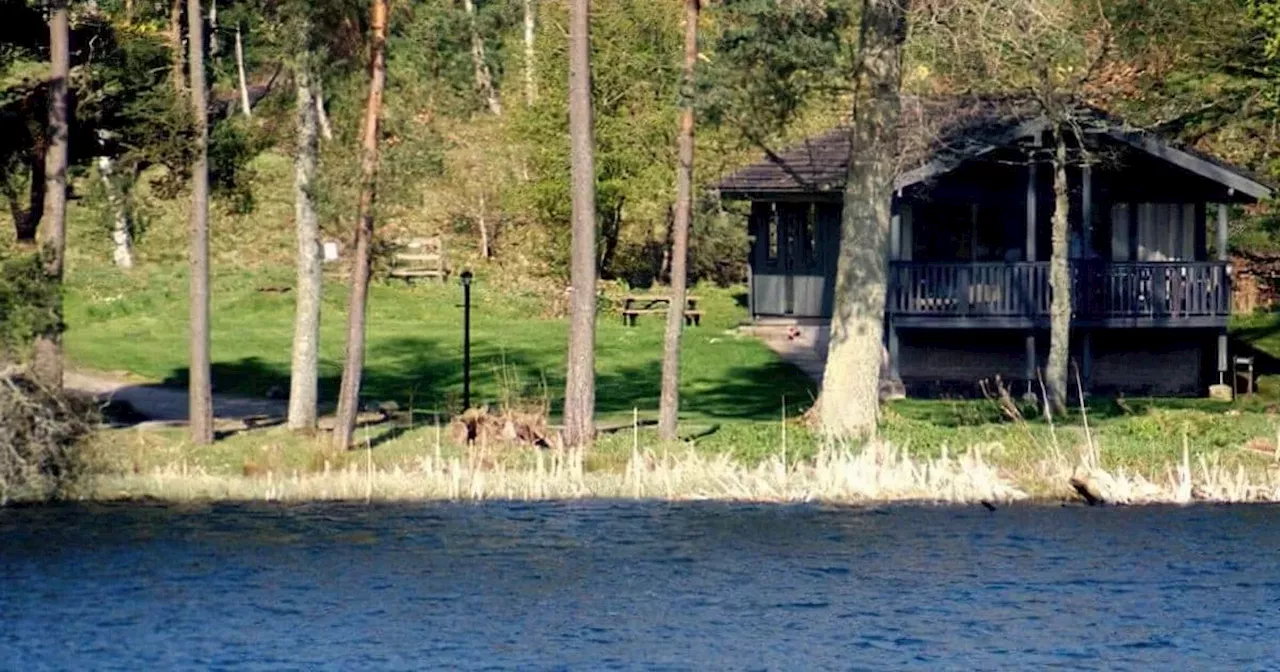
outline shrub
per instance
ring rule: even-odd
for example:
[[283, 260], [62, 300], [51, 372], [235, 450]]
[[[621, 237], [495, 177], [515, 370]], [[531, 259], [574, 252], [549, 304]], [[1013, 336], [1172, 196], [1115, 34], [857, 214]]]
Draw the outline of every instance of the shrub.
[[0, 505], [14, 498], [31, 499], [46, 499], [64, 496], [83, 472], [80, 446], [98, 424], [99, 410], [93, 400], [48, 389], [20, 376], [0, 375]]
[[38, 256], [33, 254], [7, 257], [0, 253], [0, 362], [12, 358], [14, 353], [23, 350], [38, 333], [43, 333], [57, 324], [56, 300], [59, 289], [46, 279]]

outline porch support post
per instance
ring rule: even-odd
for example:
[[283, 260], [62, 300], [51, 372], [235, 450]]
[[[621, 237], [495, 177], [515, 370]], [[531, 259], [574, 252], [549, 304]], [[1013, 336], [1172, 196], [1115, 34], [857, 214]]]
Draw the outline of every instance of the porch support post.
[[900, 347], [898, 329], [891, 319], [887, 319], [887, 331], [888, 369], [889, 379], [896, 384], [900, 384], [899, 355]]
[[1025, 369], [1024, 373], [1028, 383], [1028, 394], [1035, 397], [1036, 365], [1037, 353], [1036, 340], [1034, 332], [1025, 335]]
[[1037, 169], [1033, 156], [1029, 154], [1027, 170], [1026, 201], [1026, 223], [1025, 260], [1031, 262], [1036, 261], [1036, 252], [1037, 242], [1036, 238], [1037, 218]]
[[1217, 260], [1222, 261], [1228, 261], [1227, 243], [1228, 235], [1228, 204], [1219, 202], [1217, 216], [1216, 243]]
[[895, 208], [891, 220], [890, 243], [890, 259], [896, 261], [902, 259], [902, 216], [899, 209]]
[[1093, 201], [1092, 178], [1092, 166], [1086, 162], [1081, 168], [1082, 182], [1082, 205], [1081, 209], [1082, 217], [1082, 256], [1087, 259], [1092, 257], [1093, 245]]
[[1081, 347], [1081, 355], [1080, 374], [1082, 386], [1087, 393], [1091, 386], [1092, 371], [1093, 367], [1092, 338], [1092, 330], [1084, 329], [1080, 331]]
[[1228, 356], [1228, 335], [1224, 329], [1217, 336], [1217, 365], [1220, 383], [1225, 383], [1225, 378], [1229, 367]]

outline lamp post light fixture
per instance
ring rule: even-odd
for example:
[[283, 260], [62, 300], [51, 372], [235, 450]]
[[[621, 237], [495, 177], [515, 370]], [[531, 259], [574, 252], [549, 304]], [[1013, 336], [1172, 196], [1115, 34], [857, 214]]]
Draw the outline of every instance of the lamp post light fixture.
[[460, 277], [464, 295], [463, 356], [463, 399], [464, 411], [469, 410], [471, 406], [471, 354], [470, 323], [471, 301], [471, 285], [474, 274], [468, 269], [462, 272]]

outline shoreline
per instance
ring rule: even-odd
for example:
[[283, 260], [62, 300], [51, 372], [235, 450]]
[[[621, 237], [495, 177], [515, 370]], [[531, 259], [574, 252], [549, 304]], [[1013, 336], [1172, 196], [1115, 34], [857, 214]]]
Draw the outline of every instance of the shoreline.
[[1165, 478], [1151, 478], [1124, 469], [1106, 470], [1086, 453], [1073, 460], [1058, 454], [1015, 466], [991, 461], [999, 446], [975, 446], [952, 456], [918, 457], [888, 444], [876, 443], [861, 449], [824, 449], [814, 458], [787, 464], [775, 456], [751, 466], [722, 455], [705, 456], [691, 450], [658, 453], [651, 450], [634, 450], [621, 469], [588, 469], [582, 451], [532, 451], [533, 464], [507, 465], [475, 450], [459, 456], [426, 455], [387, 465], [374, 465], [372, 451], [357, 452], [347, 464], [335, 468], [326, 460], [320, 469], [291, 468], [267, 469], [243, 474], [219, 473], [181, 461], [136, 471], [91, 470], [69, 494], [67, 499], [102, 502], [136, 501], [193, 502], [377, 502], [639, 500], [678, 502], [708, 501], [769, 504], [804, 503], [863, 505], [1064, 505], [1094, 499], [1101, 505], [1280, 503], [1280, 464], [1246, 468], [1228, 464], [1216, 456], [1194, 460], [1184, 451], [1182, 461], [1161, 466]]

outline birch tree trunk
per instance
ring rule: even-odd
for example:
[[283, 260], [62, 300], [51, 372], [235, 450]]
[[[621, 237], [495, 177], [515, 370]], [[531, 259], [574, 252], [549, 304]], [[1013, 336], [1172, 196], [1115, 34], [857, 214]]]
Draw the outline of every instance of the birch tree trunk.
[[486, 217], [487, 213], [487, 205], [485, 196], [483, 194], [479, 196], [478, 224], [480, 236], [480, 247], [482, 256], [485, 260], [492, 258], [492, 242]]
[[587, 445], [594, 440], [595, 381], [594, 377], [596, 290], [596, 215], [593, 123], [591, 98], [589, 0], [570, 0], [568, 103], [571, 151], [571, 181], [572, 215], [570, 326], [564, 409], [565, 443], [571, 447]]
[[1053, 163], [1055, 208], [1051, 223], [1051, 250], [1049, 276], [1051, 291], [1050, 320], [1050, 341], [1045, 376], [1045, 383], [1051, 406], [1055, 413], [1061, 414], [1066, 412], [1070, 343], [1070, 328], [1072, 308], [1072, 292], [1069, 261], [1069, 236], [1070, 204], [1067, 176], [1067, 148], [1061, 122], [1055, 122], [1053, 131], [1054, 147]]
[[[42, 225], [40, 229], [41, 253], [46, 281], [58, 285], [62, 284], [64, 253], [69, 139], [69, 22], [67, 0], [54, 0], [50, 4], [50, 73], [48, 123], [50, 142], [46, 158], [43, 178], [46, 184], [44, 195]], [[62, 346], [62, 304], [60, 294], [53, 307], [55, 318], [53, 325], [36, 336], [34, 353], [33, 374], [36, 380], [51, 388], [61, 389], [63, 369]]]
[[841, 236], [829, 349], [819, 404], [819, 415], [825, 436], [838, 440], [874, 437], [877, 428], [890, 229], [897, 150], [903, 44], [906, 36], [906, 0], [864, 0], [860, 43], [857, 58], [860, 79], [856, 85], [851, 134], [851, 151], [841, 224]]
[[670, 300], [665, 331], [658, 430], [661, 441], [675, 441], [678, 437], [680, 342], [685, 320], [684, 314], [687, 292], [687, 264], [689, 231], [692, 214], [692, 183], [693, 177], [695, 117], [694, 106], [694, 80], [698, 49], [698, 21], [700, 0], [685, 0], [685, 40], [683, 81], [684, 89], [680, 113], [678, 144], [678, 161], [676, 175], [676, 201], [672, 232]]
[[218, 35], [217, 6], [217, 0], [210, 0], [208, 19], [209, 25], [209, 53], [215, 66], [220, 63], [220, 43]]
[[238, 76], [238, 81], [240, 98], [242, 113], [247, 117], [252, 117], [249, 93], [247, 84], [241, 28], [238, 24], [235, 31], [235, 54]]
[[175, 93], [181, 96], [185, 91], [185, 81], [186, 77], [184, 63], [181, 23], [182, 16], [183, 0], [171, 0], [170, 4], [169, 25], [169, 32], [168, 39], [170, 43], [171, 57], [171, 77]]
[[108, 156], [99, 156], [97, 160], [99, 174], [113, 218], [111, 237], [113, 244], [113, 263], [118, 267], [128, 269], [133, 267], [132, 234], [129, 212], [119, 186], [115, 180], [114, 160]]
[[525, 100], [526, 106], [531, 106], [536, 102], [537, 96], [535, 39], [536, 33], [536, 9], [534, 5], [535, 0], [523, 0], [524, 38], [524, 60]]
[[190, 88], [190, 96], [194, 121], [194, 157], [192, 167], [191, 251], [190, 272], [190, 323], [189, 428], [192, 442], [198, 445], [210, 444], [213, 440], [213, 418], [210, 349], [210, 324], [208, 204], [209, 182], [207, 157], [208, 141], [208, 111], [204, 70], [204, 31], [200, 0], [187, 0]]
[[501, 116], [502, 112], [501, 104], [493, 85], [491, 70], [487, 62], [485, 46], [477, 26], [475, 6], [473, 0], [463, 0], [465, 10], [468, 16], [474, 75], [477, 87], [486, 98], [487, 104], [491, 112], [497, 116]]
[[317, 424], [319, 331], [321, 315], [322, 265], [318, 220], [311, 194], [316, 171], [317, 139], [317, 107], [315, 103], [311, 55], [308, 47], [310, 24], [303, 20], [300, 29], [299, 49], [295, 74], [296, 100], [296, 148], [294, 173], [295, 219], [297, 246], [297, 275], [296, 304], [287, 426], [293, 430], [314, 430]]
[[335, 448], [346, 449], [351, 446], [358, 410], [365, 351], [365, 335], [367, 300], [371, 268], [371, 247], [374, 225], [374, 209], [379, 156], [378, 134], [386, 72], [385, 55], [387, 28], [387, 0], [371, 0], [371, 78], [363, 125], [361, 161], [361, 184], [348, 309], [347, 341], [333, 441]]
[[315, 106], [320, 135], [325, 141], [332, 141], [334, 136], [325, 107], [323, 89], [322, 78], [319, 73], [312, 73]]

